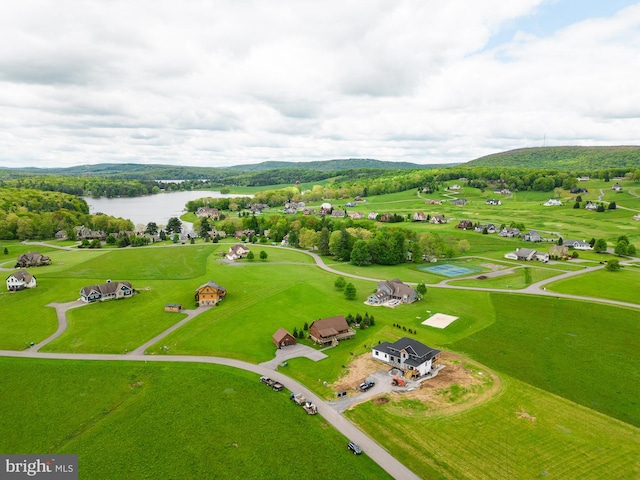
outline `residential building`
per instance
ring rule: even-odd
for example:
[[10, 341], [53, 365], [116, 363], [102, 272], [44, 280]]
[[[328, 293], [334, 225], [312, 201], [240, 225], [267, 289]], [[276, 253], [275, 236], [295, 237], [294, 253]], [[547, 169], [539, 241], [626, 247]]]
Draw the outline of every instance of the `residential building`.
[[123, 299], [130, 298], [134, 293], [134, 291], [131, 283], [127, 281], [113, 282], [107, 279], [107, 282], [102, 284], [91, 285], [83, 287], [80, 291], [81, 300], [88, 303], [99, 301], [104, 301], [114, 299]]
[[31, 267], [48, 265], [51, 263], [51, 259], [47, 256], [43, 255], [38, 252], [29, 252], [21, 255], [18, 258], [15, 268], [24, 268]]
[[444, 215], [435, 215], [430, 218], [429, 223], [434, 224], [446, 224], [447, 222], [447, 220]]
[[412, 217], [412, 221], [415, 222], [426, 222], [427, 220], [427, 215], [423, 212], [414, 212]]
[[196, 289], [195, 295], [195, 299], [199, 306], [210, 306], [215, 305], [221, 301], [226, 295], [226, 289], [213, 281], [209, 281], [208, 283], [202, 285]]
[[309, 336], [316, 344], [325, 344], [330, 343], [334, 345], [337, 344], [339, 340], [348, 339], [356, 335], [356, 331], [348, 327], [348, 325], [343, 315], [317, 320], [312, 323], [309, 328]]
[[229, 253], [225, 256], [229, 260], [235, 260], [245, 258], [250, 250], [245, 245], [237, 244], [229, 248]]
[[290, 334], [287, 330], [283, 328], [279, 328], [272, 336], [272, 340], [278, 349], [287, 346], [296, 345], [297, 339]]
[[7, 290], [12, 291], [17, 291], [22, 290], [28, 288], [34, 288], [37, 286], [37, 282], [36, 277], [32, 275], [25, 270], [20, 270], [13, 273], [7, 277], [6, 282]]
[[441, 351], [432, 348], [414, 339], [404, 337], [393, 343], [383, 342], [377, 345], [372, 348], [372, 357], [394, 368], [401, 370], [405, 377], [419, 377], [429, 374], [435, 367], [439, 358]]
[[412, 303], [418, 299], [418, 292], [397, 278], [393, 280], [378, 282], [376, 292], [370, 295], [367, 300], [367, 303], [373, 305], [382, 305], [395, 299], [399, 303]]
[[584, 240], [563, 240], [562, 244], [567, 247], [585, 251], [586, 250], [592, 250], [593, 247], [589, 243]]

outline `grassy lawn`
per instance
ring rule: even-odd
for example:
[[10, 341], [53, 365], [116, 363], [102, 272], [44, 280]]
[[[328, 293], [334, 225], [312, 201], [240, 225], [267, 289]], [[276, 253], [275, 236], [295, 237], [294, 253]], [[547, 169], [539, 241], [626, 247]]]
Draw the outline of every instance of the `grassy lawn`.
[[637, 339], [640, 334], [637, 310], [552, 298], [493, 293], [491, 297], [495, 314], [495, 323], [476, 333], [451, 344], [450, 348], [463, 353], [492, 368], [547, 391], [558, 395], [636, 426], [640, 426], [640, 382], [634, 380], [640, 378], [640, 351], [637, 347]]
[[548, 478], [567, 479], [638, 478], [640, 470], [637, 460], [640, 455], [640, 430], [509, 377], [503, 377], [503, 392], [499, 397], [469, 410], [450, 415], [431, 416], [400, 399], [381, 405], [368, 402], [346, 412], [347, 417], [355, 422], [365, 431], [379, 440], [391, 453], [425, 478], [440, 479]]
[[[206, 258], [219, 248], [216, 244], [202, 244], [192, 245], [182, 245], [163, 248], [130, 248], [92, 252], [81, 252], [88, 254], [83, 262], [72, 265], [60, 272], [60, 276], [79, 278], [102, 278], [104, 282], [107, 278], [133, 281], [146, 279], [183, 280], [201, 276], [205, 274]], [[79, 252], [66, 252], [67, 255], [81, 253]]]
[[508, 273], [494, 277], [490, 277], [482, 280], [477, 279], [457, 280], [447, 282], [451, 285], [489, 288], [512, 289], [522, 289], [532, 284], [558, 275], [564, 272], [550, 269], [524, 266], [510, 269], [514, 273]]
[[163, 311], [165, 302], [162, 296], [155, 290], [145, 291], [129, 299], [94, 303], [67, 311], [68, 328], [63, 335], [44, 347], [42, 351], [53, 352], [92, 353], [124, 353], [132, 350], [154, 337], [184, 318], [183, 314], [168, 313]]
[[79, 455], [80, 477], [93, 479], [192, 478], [316, 478], [321, 464], [323, 478], [377, 479], [390, 477], [366, 456], [356, 457], [346, 449], [347, 439], [337, 432], [320, 416], [309, 416], [289, 401], [287, 392], [273, 392], [260, 383], [257, 375], [225, 367], [200, 364], [163, 364], [124, 362], [83, 362], [1, 358], [0, 363], [3, 373], [0, 379], [0, 408], [4, 414], [0, 418], [0, 451], [7, 453], [73, 453]]
[[640, 272], [636, 269], [623, 269], [617, 272], [609, 272], [605, 270], [601, 270], [582, 275], [576, 278], [570, 278], [565, 280], [561, 280], [547, 285], [547, 289], [555, 292], [585, 296], [589, 296], [636, 303], [640, 302], [638, 295], [640, 291]]

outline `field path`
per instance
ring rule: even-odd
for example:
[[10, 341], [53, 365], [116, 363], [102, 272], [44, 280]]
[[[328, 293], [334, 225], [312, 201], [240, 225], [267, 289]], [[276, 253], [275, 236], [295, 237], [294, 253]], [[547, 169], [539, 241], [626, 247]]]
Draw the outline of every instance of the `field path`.
[[193, 310], [182, 310], [181, 313], [187, 314], [187, 317], [185, 318], [139, 347], [132, 351], [127, 353], [127, 355], [140, 355], [144, 354], [145, 350], [171, 333], [181, 327], [196, 316], [213, 307], [211, 306], [200, 306]]
[[291, 391], [300, 392], [317, 406], [322, 417], [347, 438], [359, 444], [367, 455], [392, 476], [397, 479], [405, 480], [416, 480], [420, 478], [396, 459], [376, 442], [357, 427], [338, 413], [327, 403], [301, 384], [278, 372], [261, 365], [257, 365], [233, 359], [203, 356], [175, 356], [131, 354], [127, 355], [96, 354], [43, 353], [32, 350], [20, 351], [0, 351], [0, 356], [13, 357], [41, 358], [63, 360], [108, 361], [180, 362], [201, 363], [207, 363], [232, 367], [271, 377], [282, 384]]

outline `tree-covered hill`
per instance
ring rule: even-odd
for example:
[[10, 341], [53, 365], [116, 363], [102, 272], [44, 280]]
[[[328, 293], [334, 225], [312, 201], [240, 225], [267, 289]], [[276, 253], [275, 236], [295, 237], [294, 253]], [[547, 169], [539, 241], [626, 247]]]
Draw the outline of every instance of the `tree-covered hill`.
[[273, 161], [247, 165], [239, 165], [231, 167], [205, 167], [147, 164], [107, 164], [85, 165], [63, 168], [34, 168], [30, 167], [16, 169], [0, 167], [0, 179], [7, 179], [37, 176], [94, 177], [107, 177], [143, 180], [162, 180], [174, 179], [186, 180], [205, 179], [222, 181], [239, 176], [245, 176], [275, 170], [281, 171], [288, 170], [295, 170], [299, 176], [327, 178], [346, 170], [377, 169], [384, 170], [424, 169], [449, 166], [447, 165], [423, 165], [406, 162], [397, 162], [381, 161], [373, 159], [340, 159], [334, 160], [303, 162], [281, 162]]
[[595, 146], [591, 147], [571, 146], [564, 147], [546, 147], [518, 149], [485, 156], [466, 163], [465, 166], [474, 167], [509, 167], [579, 171], [588, 172], [598, 170], [632, 167], [640, 167], [640, 146]]
[[428, 165], [405, 162], [399, 162], [383, 161], [372, 159], [355, 159], [336, 159], [320, 161], [300, 162], [287, 162], [271, 161], [263, 162], [258, 164], [234, 166], [229, 168], [231, 170], [252, 171], [263, 171], [277, 169], [289, 169], [291, 168], [304, 170], [329, 171], [333, 172], [338, 171], [356, 169], [391, 169], [395, 170], [404, 169], [420, 169], [441, 167], [445, 167], [453, 164]]

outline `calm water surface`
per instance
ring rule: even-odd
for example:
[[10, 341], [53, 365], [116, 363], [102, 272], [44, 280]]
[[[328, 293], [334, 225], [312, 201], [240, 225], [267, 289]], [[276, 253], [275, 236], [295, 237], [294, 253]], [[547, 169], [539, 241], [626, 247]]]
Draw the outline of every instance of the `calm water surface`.
[[218, 191], [179, 191], [132, 198], [98, 198], [84, 197], [90, 209], [90, 213], [94, 214], [99, 212], [116, 217], [130, 219], [136, 226], [140, 224], [145, 225], [150, 222], [154, 222], [159, 225], [166, 225], [170, 217], [179, 217], [185, 212], [185, 206], [188, 201], [206, 197], [221, 198], [251, 197], [251, 195], [223, 194]]

